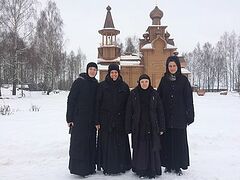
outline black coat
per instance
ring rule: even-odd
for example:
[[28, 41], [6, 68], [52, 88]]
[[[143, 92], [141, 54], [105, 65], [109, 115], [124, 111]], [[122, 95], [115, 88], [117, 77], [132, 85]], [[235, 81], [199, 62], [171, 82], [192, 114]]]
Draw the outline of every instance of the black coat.
[[181, 74], [178, 74], [175, 81], [170, 81], [167, 75], [166, 75], [162, 78], [158, 88], [157, 90], [162, 100], [164, 108], [165, 117], [166, 123], [166, 127], [169, 128], [186, 128], [187, 125], [191, 124], [194, 120], [194, 113], [193, 100], [192, 91], [188, 78]]
[[[95, 117], [96, 113], [96, 108], [95, 108], [98, 83], [95, 78], [90, 78], [86, 73], [82, 73], [74, 82], [72, 85], [70, 92], [68, 96], [67, 107], [67, 122], [73, 122], [74, 124], [71, 135], [70, 146], [70, 152], [69, 150], [70, 158], [70, 162], [69, 167], [71, 172], [75, 174], [84, 175], [90, 174], [90, 171], [87, 166], [90, 164], [95, 164], [96, 139]], [[79, 163], [81, 162], [87, 163], [84, 165], [80, 165], [86, 169], [81, 170]], [[78, 160], [73, 162], [72, 159]]]
[[100, 129], [98, 133], [98, 168], [103, 168], [104, 173], [111, 174], [116, 174], [131, 169], [131, 161], [130, 148], [129, 143], [128, 136], [125, 131], [125, 117], [126, 105], [127, 101], [130, 91], [128, 85], [119, 77], [117, 81], [112, 81], [108, 74], [105, 81], [101, 82], [98, 89], [97, 98], [97, 116], [96, 125], [100, 125]]
[[126, 107], [127, 101], [130, 91], [128, 85], [123, 81], [121, 77], [115, 82], [114, 82], [107, 76], [105, 80], [106, 81], [101, 82], [99, 85], [97, 96], [97, 112], [96, 125], [100, 124], [102, 129], [109, 131], [111, 131], [113, 127], [118, 127], [119, 129], [124, 130], [125, 116]]
[[[140, 103], [139, 90], [137, 86], [136, 88], [131, 91], [128, 101], [127, 107], [125, 128], [127, 133], [132, 133], [132, 147], [133, 149], [137, 147], [139, 139], [139, 128], [141, 124], [139, 123], [141, 116], [140, 118], [141, 111], [145, 111], [139, 107], [141, 107]], [[152, 131], [152, 135], [153, 149], [158, 150], [156, 149], [160, 149], [160, 139], [159, 141], [160, 136], [160, 132], [164, 132], [165, 130], [165, 122], [163, 108], [160, 98], [157, 92], [157, 91], [152, 88], [151, 88], [149, 108], [150, 122]]]

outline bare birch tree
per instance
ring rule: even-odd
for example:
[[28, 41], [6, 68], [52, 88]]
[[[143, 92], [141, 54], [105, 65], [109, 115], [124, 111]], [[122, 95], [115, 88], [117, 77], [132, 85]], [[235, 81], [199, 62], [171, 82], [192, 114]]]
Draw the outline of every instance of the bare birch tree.
[[35, 10], [36, 0], [1, 0], [0, 3], [1, 11], [0, 18], [0, 22], [1, 26], [4, 26], [8, 32], [10, 32], [13, 36], [13, 42], [14, 46], [13, 46], [12, 65], [12, 71], [11, 75], [12, 77], [13, 89], [12, 94], [16, 96], [16, 85], [18, 81], [19, 66], [18, 61], [18, 53], [22, 51], [22, 49], [18, 47], [18, 46], [17, 42], [19, 38], [25, 39], [27, 37], [33, 32], [32, 23], [33, 25], [33, 19], [35, 16], [36, 11]]
[[57, 82], [59, 77], [59, 73], [58, 71], [61, 64], [60, 61], [62, 60], [63, 44], [63, 21], [60, 15], [60, 12], [56, 5], [56, 3], [48, 0], [48, 4], [45, 10], [41, 11], [40, 18], [37, 23], [36, 43], [37, 45], [38, 53], [40, 54], [39, 57], [41, 60], [43, 65], [44, 83], [46, 85], [48, 92], [49, 93], [52, 89], [57, 88], [58, 83]]

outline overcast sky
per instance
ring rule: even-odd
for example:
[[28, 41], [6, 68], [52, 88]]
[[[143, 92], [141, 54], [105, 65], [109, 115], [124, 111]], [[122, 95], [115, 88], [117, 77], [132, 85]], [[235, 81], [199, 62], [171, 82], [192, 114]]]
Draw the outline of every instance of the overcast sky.
[[[65, 48], [68, 52], [72, 49], [75, 53], [79, 47], [86, 54], [88, 61], [97, 61], [97, 48], [101, 42], [101, 36], [97, 31], [103, 28], [107, 10], [105, 9], [109, 4], [112, 8], [111, 11], [114, 23], [116, 29], [120, 30], [120, 35], [116, 36], [125, 44], [125, 37], [136, 35], [141, 38], [148, 26], [152, 23], [149, 15], [156, 5], [163, 11], [164, 15], [161, 21], [162, 25], [168, 26], [167, 31], [171, 34], [170, 38], [174, 38], [176, 47], [177, 45], [179, 53], [192, 51], [198, 41], [202, 44], [207, 41], [214, 44], [218, 41], [221, 35], [225, 32], [230, 32], [234, 31], [238, 34], [240, 34], [240, 0], [183, 0], [185, 1], [177, 0], [93, 0], [55, 0], [60, 11], [64, 24], [64, 30]], [[46, 0], [41, 0], [43, 9], [46, 5]]]

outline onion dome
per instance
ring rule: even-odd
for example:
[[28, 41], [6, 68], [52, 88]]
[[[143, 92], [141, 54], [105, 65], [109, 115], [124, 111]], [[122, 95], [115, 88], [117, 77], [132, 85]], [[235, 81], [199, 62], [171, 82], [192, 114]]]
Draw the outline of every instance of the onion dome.
[[160, 25], [161, 24], [160, 21], [163, 16], [163, 12], [156, 6], [151, 12], [150, 15], [151, 20], [152, 18], [152, 25]]

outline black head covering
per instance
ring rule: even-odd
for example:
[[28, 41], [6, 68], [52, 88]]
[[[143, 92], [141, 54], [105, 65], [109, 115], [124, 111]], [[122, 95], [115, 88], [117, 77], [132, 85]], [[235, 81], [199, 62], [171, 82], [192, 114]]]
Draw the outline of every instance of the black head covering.
[[[122, 76], [120, 74], [119, 65], [115, 63], [113, 63], [109, 65], [108, 68], [108, 73], [105, 78], [106, 81], [114, 84], [117, 84], [122, 81]], [[118, 73], [118, 77], [116, 81], [112, 81], [114, 80], [110, 77], [110, 73], [112, 70], [116, 70]]]
[[114, 70], [118, 71], [118, 73], [120, 73], [119, 66], [118, 64], [114, 63], [115, 64], [110, 64], [108, 67], [108, 73], [109, 75], [111, 71]]
[[87, 65], [86, 69], [86, 73], [89, 78], [90, 76], [88, 74], [88, 69], [91, 67], [93, 67], [97, 69], [98, 71], [98, 67], [96, 63], [94, 62], [89, 62]]
[[94, 68], [98, 69], [98, 67], [96, 63], [94, 62], [89, 62], [87, 65], [87, 70], [91, 67], [96, 67]]
[[151, 82], [150, 78], [147, 74], [143, 74], [139, 77], [138, 84], [139, 88], [142, 89], [140, 83], [141, 80], [144, 79], [148, 79], [149, 81], [149, 85], [147, 89], [149, 89], [151, 86]]
[[88, 71], [88, 70], [90, 67], [94, 67], [98, 70], [97, 64], [95, 62], [91, 62], [87, 64], [86, 73], [89, 78]]
[[170, 62], [175, 62], [177, 66], [177, 72], [175, 73], [176, 75], [181, 74], [181, 67], [179, 59], [177, 56], [169, 56], [166, 61], [166, 72], [167, 74], [171, 74], [169, 71], [168, 66]]
[[91, 67], [93, 67], [97, 69], [98, 71], [98, 67], [96, 63], [94, 62], [90, 62], [87, 64], [86, 73], [88, 73], [88, 69]]

